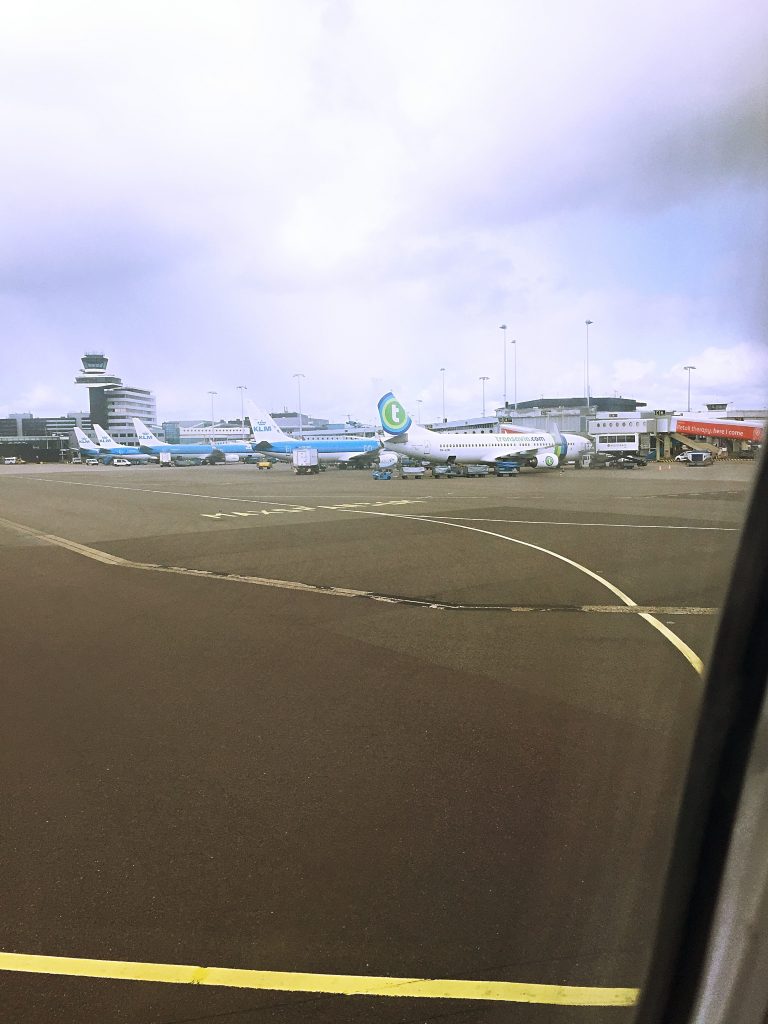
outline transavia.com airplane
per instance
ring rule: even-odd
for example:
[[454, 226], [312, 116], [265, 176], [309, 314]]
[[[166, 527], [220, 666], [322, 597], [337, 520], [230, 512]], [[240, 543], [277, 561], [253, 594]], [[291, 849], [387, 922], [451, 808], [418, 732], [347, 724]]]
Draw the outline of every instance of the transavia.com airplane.
[[586, 438], [573, 434], [563, 434], [556, 428], [554, 433], [537, 432], [475, 434], [468, 432], [437, 432], [416, 424], [393, 393], [389, 392], [378, 401], [379, 418], [385, 435], [384, 448], [403, 456], [445, 464], [484, 464], [492, 466], [500, 462], [515, 462], [522, 466], [551, 469], [576, 458], [580, 454], [591, 449], [591, 444]]

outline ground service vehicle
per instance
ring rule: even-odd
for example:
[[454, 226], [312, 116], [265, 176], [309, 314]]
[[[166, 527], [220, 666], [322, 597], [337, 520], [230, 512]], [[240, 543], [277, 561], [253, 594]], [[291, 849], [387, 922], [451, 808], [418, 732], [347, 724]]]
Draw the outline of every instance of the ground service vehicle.
[[383, 469], [377, 470], [372, 470], [372, 478], [375, 480], [392, 480], [392, 474], [389, 470]]
[[708, 452], [697, 452], [687, 452], [685, 462], [689, 466], [711, 466], [715, 463], [712, 454]]
[[462, 475], [461, 471], [453, 465], [437, 465], [432, 467], [432, 474], [435, 479], [441, 479], [457, 477]]
[[513, 460], [506, 462], [499, 462], [496, 464], [494, 472], [496, 476], [507, 476], [509, 477], [519, 475], [519, 464]]
[[400, 475], [403, 480], [412, 479], [420, 479], [424, 477], [426, 472], [426, 468], [421, 463], [414, 460], [404, 459], [401, 464], [400, 469]]
[[297, 448], [292, 453], [292, 462], [295, 473], [300, 475], [313, 474], [319, 473], [319, 455], [317, 449], [311, 448]]

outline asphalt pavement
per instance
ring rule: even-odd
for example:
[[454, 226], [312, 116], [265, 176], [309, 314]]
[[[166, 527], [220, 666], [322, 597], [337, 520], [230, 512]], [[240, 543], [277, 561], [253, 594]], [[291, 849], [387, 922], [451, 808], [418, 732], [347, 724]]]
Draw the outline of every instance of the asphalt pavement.
[[[373, 481], [368, 473], [334, 471], [300, 479], [281, 467], [3, 467], [0, 471], [0, 635], [2, 639], [2, 802], [4, 809], [0, 950], [27, 955], [359, 977], [454, 979], [620, 990], [642, 985], [680, 785], [701, 690], [697, 658], [706, 664], [755, 467], [728, 463], [710, 468], [649, 467], [644, 470], [525, 473], [514, 479]], [[448, 986], [425, 999], [96, 979], [80, 976], [1, 972], [0, 1010], [18, 1024], [45, 1022], [330, 1021], [627, 1022], [632, 1008], [450, 999]]]

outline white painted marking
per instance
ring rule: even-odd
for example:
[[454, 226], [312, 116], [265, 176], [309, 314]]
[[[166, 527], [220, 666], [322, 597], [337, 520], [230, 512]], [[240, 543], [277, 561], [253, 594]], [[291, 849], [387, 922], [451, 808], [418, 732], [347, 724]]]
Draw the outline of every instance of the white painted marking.
[[739, 532], [740, 528], [688, 526], [683, 525], [641, 524], [590, 523], [555, 521], [513, 520], [473, 517], [444, 516], [437, 513], [430, 513], [429, 515], [442, 520], [469, 522], [481, 522], [518, 525], [534, 525], [578, 527], [614, 528], [647, 530], [679, 530], [723, 532]]
[[[454, 522], [447, 522], [439, 519], [405, 515], [401, 513], [388, 513], [363, 510], [353, 510], [354, 514], [374, 515], [420, 522], [425, 522], [487, 535], [541, 552], [565, 563], [592, 578], [615, 594], [624, 604], [634, 609], [638, 608], [638, 604], [612, 583], [583, 565], [550, 549], [491, 531], [481, 529]], [[640, 616], [664, 636], [685, 658], [699, 675], [704, 675], [704, 665], [698, 655], [680, 638], [651, 614], [644, 612]]]
[[[717, 614], [718, 608], [690, 607], [670, 607], [660, 608], [640, 606], [590, 605], [539, 606], [477, 605], [427, 601], [422, 599], [380, 594], [348, 588], [314, 585], [299, 582], [231, 574], [224, 575], [207, 570], [153, 564], [133, 561], [51, 534], [0, 517], [0, 525], [93, 560], [112, 566], [216, 580], [223, 582], [247, 583], [266, 587], [299, 591], [329, 596], [349, 598], [364, 598], [381, 603], [406, 605], [438, 610], [465, 611], [497, 611], [515, 613], [571, 612], [604, 614], [631, 613], [643, 616], [649, 613], [706, 615]], [[400, 517], [420, 521], [418, 517]]]
[[180, 492], [165, 490], [90, 483], [74, 481], [68, 481], [41, 479], [36, 482], [105, 489], [113, 489], [133, 492], [177, 496], [185, 496], [220, 501], [230, 501], [279, 505], [283, 506], [296, 504], [284, 499], [279, 501], [256, 497], [244, 497], [244, 498], [187, 492]]

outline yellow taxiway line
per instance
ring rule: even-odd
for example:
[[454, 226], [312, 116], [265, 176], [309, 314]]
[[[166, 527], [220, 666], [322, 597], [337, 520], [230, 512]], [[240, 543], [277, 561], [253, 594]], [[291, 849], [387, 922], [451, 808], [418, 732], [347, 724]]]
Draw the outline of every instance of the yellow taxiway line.
[[0, 952], [0, 970], [94, 978], [342, 995], [478, 1000], [573, 1006], [635, 1006], [639, 995], [639, 989], [517, 983], [513, 982], [423, 979], [417, 978], [331, 975], [323, 974], [120, 961]]

